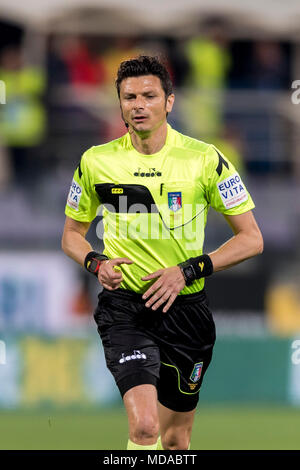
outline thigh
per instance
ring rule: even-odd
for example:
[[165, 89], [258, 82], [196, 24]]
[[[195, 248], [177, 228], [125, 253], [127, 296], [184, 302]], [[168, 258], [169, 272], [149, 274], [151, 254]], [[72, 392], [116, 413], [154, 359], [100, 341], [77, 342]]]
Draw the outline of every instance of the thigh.
[[173, 411], [180, 412], [188, 412], [195, 409], [199, 400], [199, 393], [205, 373], [211, 361], [212, 351], [208, 352], [204, 354], [200, 352], [196, 354], [187, 353], [185, 349], [181, 348], [174, 353], [174, 351], [167, 356], [161, 351], [161, 359], [160, 377], [158, 383], [158, 399], [161, 404]]
[[154, 340], [148, 336], [147, 332], [140, 330], [137, 320], [139, 313], [139, 306], [124, 299], [120, 300], [113, 296], [105, 293], [99, 296], [99, 303], [94, 316], [102, 342], [107, 366], [114, 378], [118, 386], [122, 396], [131, 388], [143, 383], [156, 385], [157, 380], [159, 376], [160, 362], [160, 358], [159, 349]]
[[169, 332], [165, 342], [160, 347], [160, 356], [161, 360], [160, 377], [158, 384], [158, 399], [160, 403], [170, 410], [178, 412], [190, 412], [196, 408], [199, 398], [199, 393], [204, 377], [212, 358], [212, 354], [215, 341], [215, 325], [211, 314], [205, 302], [185, 305], [178, 305], [172, 312], [167, 320], [166, 328]]

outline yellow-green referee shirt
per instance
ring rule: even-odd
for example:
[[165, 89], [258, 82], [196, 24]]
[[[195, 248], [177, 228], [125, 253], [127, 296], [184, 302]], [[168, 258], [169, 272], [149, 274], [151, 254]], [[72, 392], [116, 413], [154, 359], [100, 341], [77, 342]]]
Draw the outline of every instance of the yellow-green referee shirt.
[[[207, 216], [210, 205], [219, 212], [229, 215], [237, 215], [249, 211], [255, 207], [250, 195], [235, 168], [214, 146], [181, 134], [169, 126], [165, 144], [159, 152], [151, 155], [141, 154], [133, 147], [129, 133], [109, 143], [92, 147], [84, 153], [74, 175], [67, 201], [65, 212], [67, 216], [78, 221], [90, 222], [103, 211], [104, 237], [104, 253], [110, 258], [127, 257], [135, 263], [129, 265], [122, 265], [123, 281], [120, 287], [143, 294], [150, 282], [141, 281], [141, 277], [162, 268], [173, 266], [185, 260], [202, 254]], [[190, 286], [184, 288], [180, 294], [196, 293], [204, 288], [204, 279], [198, 279]]]

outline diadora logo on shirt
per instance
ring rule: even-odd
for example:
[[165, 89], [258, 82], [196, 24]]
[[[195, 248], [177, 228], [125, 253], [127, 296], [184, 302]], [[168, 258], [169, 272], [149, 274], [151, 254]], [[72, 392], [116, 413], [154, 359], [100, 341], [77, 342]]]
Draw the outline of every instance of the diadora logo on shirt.
[[156, 177], [154, 176], [161, 177], [162, 175], [162, 174], [160, 170], [156, 170], [156, 168], [148, 168], [148, 171], [143, 170], [140, 168], [138, 168], [138, 169], [133, 175], [137, 177]]
[[140, 352], [139, 350], [134, 350], [132, 355], [127, 355], [126, 357], [124, 353], [123, 352], [121, 358], [119, 361], [120, 364], [124, 363], [128, 361], [139, 359], [145, 359], [147, 358], [145, 354]]
[[219, 183], [217, 185], [222, 201], [226, 209], [229, 209], [239, 205], [248, 199], [248, 195], [246, 191], [245, 187], [238, 173], [236, 173]]

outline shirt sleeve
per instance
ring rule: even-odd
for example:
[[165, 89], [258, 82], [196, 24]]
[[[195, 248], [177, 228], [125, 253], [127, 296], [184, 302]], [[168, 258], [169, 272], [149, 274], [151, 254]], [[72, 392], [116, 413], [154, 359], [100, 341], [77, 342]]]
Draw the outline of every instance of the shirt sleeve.
[[98, 197], [92, 182], [88, 164], [88, 158], [92, 149], [90, 149], [84, 153], [74, 173], [65, 208], [65, 215], [77, 221], [90, 222], [96, 217], [98, 208], [101, 204]]
[[215, 146], [211, 145], [208, 150], [205, 156], [206, 161], [205, 162], [204, 183], [206, 187], [206, 197], [209, 204], [217, 211], [227, 215], [239, 215], [253, 209], [255, 205], [240, 176], [233, 165]]

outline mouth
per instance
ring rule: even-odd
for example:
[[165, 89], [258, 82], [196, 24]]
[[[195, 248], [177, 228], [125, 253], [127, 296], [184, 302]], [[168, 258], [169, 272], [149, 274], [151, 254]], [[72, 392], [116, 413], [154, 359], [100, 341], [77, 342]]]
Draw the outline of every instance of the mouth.
[[136, 123], [143, 122], [148, 118], [145, 116], [137, 116], [133, 118], [133, 121], [138, 122]]

